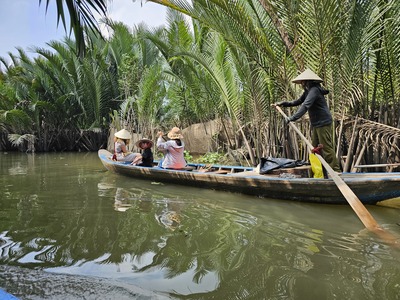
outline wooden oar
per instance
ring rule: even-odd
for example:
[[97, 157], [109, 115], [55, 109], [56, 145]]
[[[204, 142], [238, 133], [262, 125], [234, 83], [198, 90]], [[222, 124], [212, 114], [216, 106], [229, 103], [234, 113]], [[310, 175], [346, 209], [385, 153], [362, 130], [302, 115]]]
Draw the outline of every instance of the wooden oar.
[[[377, 234], [382, 238], [393, 243], [397, 239], [393, 235], [383, 230], [369, 212], [358, 198], [354, 193], [344, 181], [331, 167], [324, 159], [322, 156], [316, 153], [316, 155], [337, 186], [340, 191], [356, 214], [367, 229]], [[306, 144], [308, 146], [309, 150], [313, 149], [313, 146], [305, 137], [295, 125], [293, 122], [289, 122], [289, 126], [297, 133]], [[285, 119], [288, 117], [286, 115], [279, 106], [275, 106]]]

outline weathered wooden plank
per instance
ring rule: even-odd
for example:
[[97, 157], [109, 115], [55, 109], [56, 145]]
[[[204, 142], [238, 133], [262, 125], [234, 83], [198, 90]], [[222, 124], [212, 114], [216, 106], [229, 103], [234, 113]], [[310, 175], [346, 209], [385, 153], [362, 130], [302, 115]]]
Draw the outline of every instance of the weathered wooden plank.
[[400, 163], [391, 163], [389, 164], [379, 164], [363, 165], [355, 165], [354, 168], [382, 168], [390, 166], [400, 166]]

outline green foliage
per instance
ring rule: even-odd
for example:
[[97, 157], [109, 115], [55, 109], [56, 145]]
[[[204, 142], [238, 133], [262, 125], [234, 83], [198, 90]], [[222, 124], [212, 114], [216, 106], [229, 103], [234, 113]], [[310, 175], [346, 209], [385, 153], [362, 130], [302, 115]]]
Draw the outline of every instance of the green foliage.
[[133, 55], [133, 53], [126, 53], [122, 55], [122, 61], [118, 68], [119, 72], [119, 79], [118, 81], [119, 87], [123, 94], [124, 99], [128, 98], [135, 94], [137, 90], [138, 83], [140, 78], [139, 73], [140, 75], [137, 59]]
[[[107, 3], [99, 1], [69, 1], [68, 11], [72, 17], [85, 16], [85, 20], [73, 19], [71, 27], [77, 30], [77, 43], [69, 38], [49, 43], [51, 50], [36, 48], [38, 58], [31, 60], [21, 48], [18, 56], [10, 54], [12, 64], [7, 66], [4, 59], [0, 58], [6, 72], [1, 74], [0, 91], [0, 127], [7, 133], [36, 135], [40, 144], [39, 150], [60, 149], [62, 144], [73, 145], [80, 139], [82, 131], [100, 128], [107, 131], [113, 110], [121, 127], [128, 127], [140, 134], [150, 137], [160, 128], [176, 126], [183, 128], [194, 123], [203, 123], [209, 120], [220, 119], [223, 127], [230, 126], [235, 136], [228, 137], [227, 147], [234, 149], [244, 146], [254, 165], [253, 148], [258, 157], [270, 152], [283, 132], [280, 121], [271, 111], [270, 104], [277, 101], [295, 99], [301, 91], [289, 81], [306, 67], [310, 67], [324, 79], [324, 84], [331, 92], [327, 98], [333, 114], [345, 112], [384, 122], [397, 128], [400, 120], [400, 87], [399, 83], [400, 59], [399, 18], [400, 2], [376, 0], [367, 1], [307, 0], [301, 2], [289, 0], [265, 1], [163, 1], [164, 5], [173, 8], [168, 14], [168, 23], [165, 28], [151, 29], [142, 24], [131, 31], [125, 24], [104, 20], [114, 34], [107, 40], [95, 35], [92, 30], [86, 31], [87, 41], [86, 55], [82, 57], [82, 25], [94, 25], [90, 10], [104, 13]], [[58, 12], [64, 25], [64, 11], [58, 5]], [[181, 13], [193, 16], [192, 25]]]
[[28, 151], [33, 152], [35, 151], [34, 143], [37, 138], [33, 135], [29, 134], [20, 135], [16, 134], [10, 134], [8, 137], [9, 141], [13, 144], [12, 145], [21, 149], [24, 151]]
[[193, 157], [190, 153], [189, 151], [185, 150], [184, 151], [184, 157], [187, 163], [188, 162], [193, 162]]
[[[26, 133], [33, 134], [38, 138], [37, 150], [44, 151], [51, 149], [56, 149], [60, 150], [74, 146], [81, 137], [82, 130], [105, 127], [109, 124], [108, 120], [111, 109], [117, 107], [116, 103], [109, 100], [118, 97], [117, 78], [107, 62], [107, 57], [102, 56], [105, 52], [100, 53], [97, 48], [91, 49], [90, 55], [80, 59], [75, 56], [75, 44], [70, 39], [65, 39], [64, 43], [53, 41], [49, 43], [53, 51], [36, 47], [35, 51], [42, 56], [32, 61], [23, 51], [19, 49], [20, 59], [13, 62], [17, 65], [9, 67], [4, 83], [8, 88], [2, 88], [2, 95], [14, 94], [14, 109], [10, 105], [11, 101], [0, 101], [3, 109], [1, 121], [6, 126], [8, 133], [24, 136]], [[11, 88], [13, 93], [6, 92]], [[100, 145], [96, 145], [94, 150]]]
[[207, 152], [207, 153], [197, 159], [197, 160], [199, 163], [212, 164], [223, 164], [223, 163], [225, 160], [225, 155], [221, 153], [217, 152]]
[[[68, 23], [69, 25], [69, 31], [74, 33], [75, 39], [77, 41], [76, 48], [77, 53], [82, 57], [85, 53], [85, 30], [91, 30], [89, 31], [100, 33], [95, 17], [94, 12], [101, 15], [105, 15], [107, 11], [107, 0], [88, 0], [84, 1], [78, 0], [71, 0], [59, 1], [54, 1], [57, 5], [57, 15], [58, 13], [57, 26], [60, 20], [66, 30]], [[53, 0], [39, 0], [39, 5], [45, 2], [46, 10], [47, 11], [49, 4]], [[66, 12], [67, 10], [70, 18], [69, 22], [66, 21]]]

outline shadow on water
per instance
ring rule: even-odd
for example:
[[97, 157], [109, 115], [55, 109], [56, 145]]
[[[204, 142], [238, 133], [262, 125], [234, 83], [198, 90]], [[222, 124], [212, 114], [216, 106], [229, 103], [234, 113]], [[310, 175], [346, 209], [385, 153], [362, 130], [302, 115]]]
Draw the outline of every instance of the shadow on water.
[[[400, 251], [390, 248], [365, 229], [348, 206], [320, 205], [257, 198], [243, 195], [136, 180], [106, 172], [94, 153], [84, 154], [1, 154], [0, 168], [2, 195], [0, 202], [0, 287], [24, 299], [52, 299], [56, 298], [83, 299], [127, 299], [131, 298], [152, 299], [172, 298], [195, 299], [399, 299], [400, 291]], [[399, 209], [375, 206], [368, 208], [381, 225], [390, 231], [399, 232]]]

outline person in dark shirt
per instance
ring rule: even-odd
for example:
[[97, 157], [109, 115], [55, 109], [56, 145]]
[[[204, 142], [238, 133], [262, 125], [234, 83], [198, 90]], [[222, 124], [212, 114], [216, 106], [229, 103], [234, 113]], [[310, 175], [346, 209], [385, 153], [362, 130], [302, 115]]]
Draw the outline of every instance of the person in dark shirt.
[[333, 130], [332, 125], [333, 119], [325, 98], [329, 91], [321, 87], [322, 79], [312, 71], [308, 68], [291, 82], [302, 85], [304, 91], [300, 98], [291, 102], [285, 101], [276, 103], [275, 105], [285, 107], [300, 106], [296, 113], [284, 120], [288, 123], [299, 119], [307, 112], [308, 112], [312, 130], [312, 145], [316, 148], [321, 144], [323, 145], [322, 156], [335, 172], [341, 172], [336, 156], [333, 140]]
[[151, 149], [153, 145], [152, 141], [148, 139], [142, 139], [138, 141], [137, 140], [136, 145], [137, 147], [143, 150], [141, 154], [136, 157], [132, 164], [133, 165], [148, 167], [152, 167], [154, 158], [153, 159], [153, 154]]

